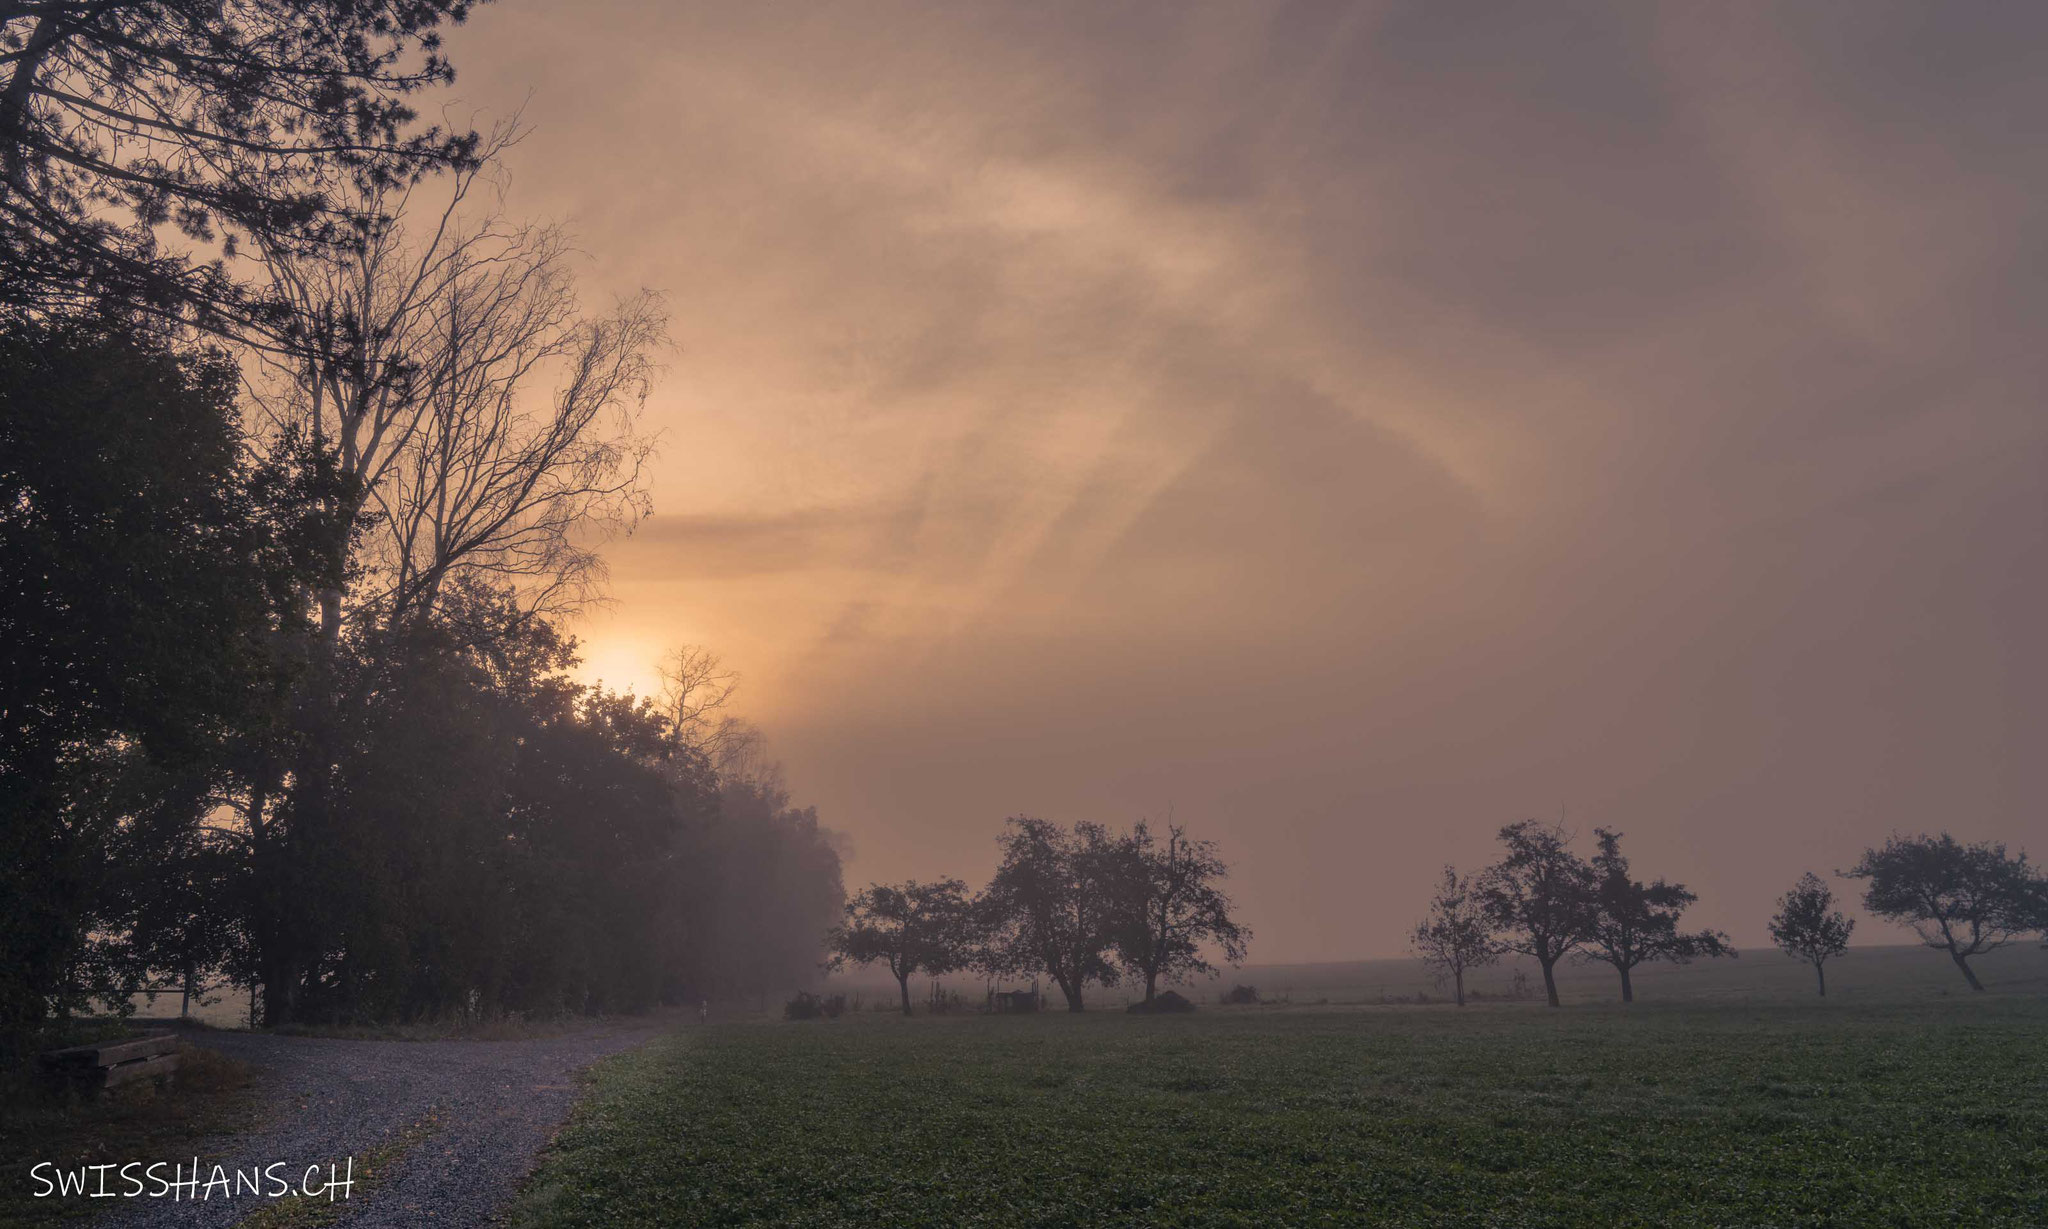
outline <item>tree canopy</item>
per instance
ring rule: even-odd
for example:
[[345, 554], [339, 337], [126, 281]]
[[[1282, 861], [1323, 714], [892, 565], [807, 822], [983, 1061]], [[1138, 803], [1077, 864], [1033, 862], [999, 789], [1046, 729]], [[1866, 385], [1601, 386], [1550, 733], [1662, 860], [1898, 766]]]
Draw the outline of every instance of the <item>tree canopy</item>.
[[1117, 985], [1120, 970], [1112, 957], [1119, 915], [1116, 891], [1119, 879], [1115, 842], [1104, 826], [1083, 821], [1068, 829], [1042, 818], [1014, 817], [997, 840], [1003, 857], [984, 895], [984, 916], [991, 928], [991, 946], [1001, 953], [1006, 968], [1040, 970], [1060, 987], [1070, 1011], [1083, 1011], [1085, 987], [1090, 983]]
[[1964, 844], [1945, 832], [1938, 835], [1894, 836], [1879, 848], [1866, 850], [1859, 862], [1842, 876], [1867, 881], [1863, 904], [1876, 915], [1911, 926], [1926, 946], [1946, 951], [1973, 991], [1984, 990], [1969, 962], [1972, 957], [1997, 949], [2040, 927], [2039, 903], [2043, 879], [2023, 854], [2009, 857], [2002, 843]]
[[1445, 979], [1452, 983], [1456, 1005], [1465, 1005], [1464, 975], [1469, 969], [1494, 963], [1505, 948], [1496, 937], [1472, 877], [1461, 877], [1453, 866], [1445, 865], [1425, 917], [1410, 934], [1411, 947], [1427, 967], [1437, 974], [1440, 986]]
[[1569, 849], [1571, 834], [1562, 826], [1531, 819], [1504, 826], [1498, 835], [1507, 852], [1503, 858], [1480, 875], [1477, 890], [1488, 923], [1499, 933], [1504, 949], [1534, 957], [1542, 970], [1548, 1005], [1560, 1006], [1553, 969], [1559, 960], [1579, 949], [1593, 937], [1597, 914], [1594, 869]]
[[[338, 250], [358, 243], [376, 220], [344, 202], [346, 193], [398, 186], [432, 169], [473, 163], [479, 139], [472, 133], [419, 124], [409, 98], [454, 76], [440, 46], [441, 27], [464, 20], [473, 0], [0, 0], [0, 61], [9, 73], [0, 88], [0, 299], [45, 307], [102, 299], [218, 326], [252, 322], [266, 313], [265, 296], [239, 285], [223, 262], [246, 237], [301, 251]], [[217, 253], [167, 250], [159, 237], [167, 229]]]
[[1233, 965], [1243, 960], [1252, 933], [1232, 916], [1231, 901], [1218, 885], [1229, 873], [1213, 842], [1190, 839], [1183, 826], [1169, 822], [1162, 843], [1147, 821], [1140, 819], [1127, 836], [1118, 839], [1113, 859], [1117, 874], [1114, 890], [1118, 912], [1112, 943], [1123, 968], [1144, 985], [1144, 1001], [1151, 1002], [1162, 978], [1170, 982], [1215, 971], [1204, 955], [1212, 947]]
[[963, 967], [970, 961], [975, 939], [974, 913], [965, 883], [957, 878], [929, 882], [907, 881], [899, 885], [872, 884], [846, 904], [844, 922], [831, 936], [835, 965], [882, 963], [898, 983], [903, 1015], [912, 1014], [908, 985], [913, 975], [939, 976]]
[[1826, 996], [1825, 962], [1844, 953], [1855, 922], [1833, 908], [1832, 890], [1816, 875], [1809, 871], [1779, 900], [1779, 908], [1768, 924], [1772, 938], [1787, 955], [1808, 961], [1815, 968], [1819, 996]]
[[1592, 915], [1583, 958], [1612, 965], [1619, 975], [1622, 1002], [1633, 1002], [1632, 970], [1642, 964], [1657, 961], [1684, 963], [1696, 958], [1737, 955], [1724, 933], [1710, 929], [1687, 933], [1678, 929], [1682, 914], [1698, 897], [1680, 884], [1666, 883], [1662, 878], [1647, 884], [1632, 878], [1629, 860], [1620, 850], [1620, 833], [1597, 827], [1598, 852], [1591, 862], [1593, 877]]
[[0, 744], [1, 946], [18, 956], [0, 974], [0, 1009], [16, 1024], [106, 982], [71, 976], [89, 931], [98, 928], [113, 845], [149, 835], [125, 831], [123, 815], [146, 814], [145, 829], [192, 824], [205, 809], [211, 775], [233, 734], [257, 712], [277, 668], [272, 635], [290, 618], [285, 599], [299, 573], [290, 540], [301, 506], [292, 483], [253, 462], [240, 441], [234, 365], [219, 351], [180, 351], [159, 335], [106, 317], [42, 318], [0, 316], [0, 570]]

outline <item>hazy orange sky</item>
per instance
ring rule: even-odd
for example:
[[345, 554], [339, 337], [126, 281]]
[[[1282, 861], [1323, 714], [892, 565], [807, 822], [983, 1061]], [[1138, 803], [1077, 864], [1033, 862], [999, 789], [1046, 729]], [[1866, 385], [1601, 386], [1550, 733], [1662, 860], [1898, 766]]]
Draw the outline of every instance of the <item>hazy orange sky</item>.
[[767, 729], [798, 796], [851, 838], [850, 883], [947, 873], [981, 881], [1007, 814], [1122, 822], [1167, 810], [1223, 846], [1260, 961], [1398, 954], [1440, 864], [1488, 861], [1499, 825], [1534, 814], [1625, 831], [1640, 873], [1683, 879], [1703, 895], [1693, 918], [1759, 945], [1772, 901], [1805, 869], [1839, 869], [1896, 828], [2048, 848], [2047, 419], [2048, 6], [1740, 5], [768, 4], [499, 0], [451, 36], [462, 108], [523, 112], [535, 131], [511, 156], [513, 211], [575, 225], [593, 299], [650, 285], [670, 294], [678, 348], [648, 410], [665, 439], [652, 484], [657, 516], [609, 550], [615, 606], [582, 623], [591, 676], [646, 689], [665, 648], [703, 643], [744, 674], [744, 711]]

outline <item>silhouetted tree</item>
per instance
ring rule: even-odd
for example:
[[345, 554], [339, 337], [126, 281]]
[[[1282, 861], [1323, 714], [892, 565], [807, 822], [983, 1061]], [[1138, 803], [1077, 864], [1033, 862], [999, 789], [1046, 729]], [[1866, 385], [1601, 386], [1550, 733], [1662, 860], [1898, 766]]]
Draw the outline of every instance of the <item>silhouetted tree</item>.
[[1594, 912], [1583, 959], [1611, 964], [1619, 973], [1622, 1002], [1633, 1002], [1631, 970], [1644, 963], [1661, 960], [1684, 964], [1695, 958], [1738, 955], [1725, 934], [1710, 929], [1686, 934], [1677, 929], [1682, 912], [1697, 900], [1696, 894], [1661, 879], [1647, 885], [1630, 877], [1630, 863], [1618, 846], [1621, 833], [1595, 828], [1599, 851], [1591, 862], [1594, 875]]
[[1453, 866], [1445, 866], [1425, 919], [1411, 933], [1411, 945], [1425, 965], [1435, 971], [1440, 985], [1446, 979], [1453, 985], [1456, 1004], [1463, 1007], [1465, 1000], [1463, 981], [1466, 970], [1494, 963], [1504, 949], [1495, 937], [1480, 898], [1470, 877], [1460, 877]]
[[1147, 822], [1140, 819], [1129, 836], [1117, 841], [1115, 890], [1118, 915], [1112, 945], [1124, 968], [1144, 983], [1144, 1001], [1152, 1001], [1161, 977], [1170, 982], [1215, 970], [1202, 957], [1205, 944], [1214, 944], [1231, 965], [1242, 963], [1251, 932], [1230, 917], [1231, 902], [1217, 885], [1228, 873], [1212, 842], [1190, 840], [1182, 826], [1168, 822], [1164, 843], [1156, 839]]
[[1863, 903], [1875, 915], [1910, 925], [1928, 947], [1946, 951], [1974, 991], [1984, 989], [1968, 962], [1971, 957], [1995, 950], [2037, 926], [2031, 907], [2042, 882], [2023, 854], [2010, 858], [2001, 843], [1963, 844], [1944, 831], [1940, 836], [1891, 837], [1881, 848], [1866, 850], [1858, 864], [1842, 876], [1869, 881]]
[[1120, 975], [1111, 958], [1118, 920], [1116, 896], [1118, 850], [1115, 841], [1103, 826], [1082, 821], [1069, 830], [1042, 818], [1014, 817], [998, 840], [1003, 858], [983, 897], [982, 914], [992, 927], [991, 943], [1002, 951], [1002, 965], [1014, 972], [1042, 972], [1060, 987], [1070, 1011], [1083, 1011], [1083, 990], [1089, 982], [1115, 986]]
[[1832, 911], [1833, 893], [1817, 875], [1807, 872], [1779, 902], [1779, 909], [1769, 922], [1770, 934], [1786, 955], [1806, 960], [1815, 967], [1819, 996], [1826, 995], [1824, 962], [1845, 953], [1854, 922], [1839, 911]]
[[217, 324], [263, 314], [220, 265], [165, 251], [158, 234], [167, 228], [231, 254], [238, 235], [302, 251], [345, 249], [371, 220], [340, 198], [348, 191], [395, 187], [434, 167], [467, 165], [475, 157], [475, 135], [417, 128], [405, 96], [452, 79], [452, 69], [440, 54], [438, 26], [465, 18], [470, 0], [18, 0], [0, 5], [0, 62], [9, 73], [0, 87], [0, 300], [42, 307], [102, 298]]
[[926, 883], [908, 881], [900, 885], [872, 884], [847, 903], [845, 923], [832, 932], [829, 942], [834, 955], [833, 965], [883, 963], [898, 982], [903, 1015], [912, 1014], [907, 982], [919, 973], [934, 977], [965, 967], [971, 956], [974, 940], [971, 905], [965, 883], [955, 878]]
[[1594, 871], [1569, 849], [1571, 834], [1562, 827], [1531, 819], [1502, 827], [1499, 836], [1507, 851], [1504, 858], [1481, 874], [1476, 888], [1488, 922], [1500, 935], [1504, 949], [1533, 957], [1541, 967], [1549, 1006], [1560, 1006], [1553, 970], [1558, 961], [1587, 942], [1593, 936], [1597, 913]]
[[[114, 904], [105, 894], [121, 848], [141, 850], [138, 817], [171, 848], [206, 814], [228, 744], [251, 722], [275, 667], [272, 642], [299, 576], [287, 541], [296, 508], [287, 489], [249, 459], [240, 442], [236, 368], [223, 353], [181, 350], [147, 330], [114, 318], [41, 318], [0, 312], [0, 728], [0, 951], [0, 1033], [12, 1032], [111, 984], [73, 974]], [[95, 958], [97, 974], [114, 966]]]
[[[560, 228], [512, 225], [494, 205], [474, 219], [464, 213], [484, 165], [458, 170], [438, 214], [415, 226], [402, 200], [367, 199], [362, 210], [388, 214], [346, 258], [265, 248], [277, 298], [289, 308], [288, 327], [256, 350], [270, 376], [257, 384], [265, 416], [274, 429], [329, 444], [349, 482], [351, 505], [336, 509], [336, 523], [364, 520], [355, 558], [337, 541], [330, 576], [319, 591], [323, 637], [331, 644], [339, 635], [345, 598], [355, 615], [388, 626], [429, 618], [450, 578], [466, 578], [514, 593], [523, 611], [552, 615], [569, 612], [590, 596], [603, 567], [592, 547], [594, 531], [630, 527], [649, 510], [639, 473], [651, 446], [636, 434], [636, 413], [650, 386], [653, 351], [664, 343], [665, 316], [660, 297], [644, 291], [603, 313], [582, 312], [568, 266], [570, 241]], [[514, 136], [501, 128], [480, 152], [493, 158]], [[349, 562], [358, 565], [358, 592], [346, 593]]]
[[[494, 209], [473, 220], [463, 212], [482, 166], [459, 167], [440, 215], [414, 233], [402, 203], [387, 208], [380, 187], [358, 188], [360, 213], [379, 215], [346, 254], [262, 241], [277, 296], [291, 314], [256, 351], [270, 367], [256, 384], [272, 442], [305, 441], [335, 469], [309, 602], [317, 610], [318, 632], [301, 648], [308, 665], [281, 703], [272, 743], [254, 753], [236, 807], [256, 849], [274, 865], [311, 864], [298, 836], [345, 826], [353, 815], [334, 769], [348, 757], [344, 741], [363, 715], [351, 709], [379, 698], [374, 658], [402, 646], [430, 646], [489, 673], [541, 643], [528, 634], [590, 598], [603, 570], [591, 544], [604, 530], [629, 525], [647, 510], [638, 475], [648, 447], [633, 428], [663, 325], [659, 301], [645, 294], [598, 316], [580, 312], [566, 265], [566, 238], [557, 230], [508, 225]], [[276, 964], [281, 952], [317, 958], [318, 944], [285, 940], [285, 915], [304, 911], [307, 894], [269, 891], [252, 930], [275, 1023], [289, 1017], [293, 987], [313, 985], [304, 969]], [[503, 128], [477, 153], [489, 157], [512, 138]], [[290, 876], [267, 869], [257, 879], [276, 885]]]
[[[366, 468], [311, 417], [279, 423], [266, 456], [252, 458], [235, 396], [243, 372], [221, 353], [189, 352], [112, 315], [77, 319], [0, 310], [0, 1049], [17, 1043], [29, 1024], [96, 998], [116, 1004], [145, 983], [201, 987], [223, 975], [262, 991], [265, 1019], [341, 1021], [631, 1010], [691, 990], [758, 989], [816, 976], [826, 931], [845, 903], [837, 849], [811, 809], [796, 809], [759, 754], [759, 735], [719, 720], [716, 739], [702, 738], [704, 704], [664, 705], [585, 687], [569, 677], [575, 645], [545, 617], [559, 557], [521, 545], [571, 531], [589, 505], [579, 484], [613, 461], [548, 445], [492, 452], [513, 409], [475, 398], [479, 433], [432, 426], [393, 447], [432, 441], [441, 461], [416, 461], [395, 492], [422, 474], [451, 474], [444, 508], [468, 506], [512, 535], [492, 542], [426, 513], [418, 534], [448, 536], [381, 574], [356, 611], [370, 616], [321, 623], [318, 597], [356, 564]], [[632, 369], [611, 341], [549, 352], [567, 365], [550, 439], [570, 402], [602, 409], [614, 372]], [[496, 506], [477, 492], [514, 473], [523, 492]]]
[[728, 710], [739, 683], [738, 673], [725, 667], [718, 655], [701, 646], [685, 645], [670, 652], [658, 668], [663, 682], [662, 701], [679, 742], [698, 751], [721, 772], [748, 775], [756, 770], [763, 740], [760, 730]]

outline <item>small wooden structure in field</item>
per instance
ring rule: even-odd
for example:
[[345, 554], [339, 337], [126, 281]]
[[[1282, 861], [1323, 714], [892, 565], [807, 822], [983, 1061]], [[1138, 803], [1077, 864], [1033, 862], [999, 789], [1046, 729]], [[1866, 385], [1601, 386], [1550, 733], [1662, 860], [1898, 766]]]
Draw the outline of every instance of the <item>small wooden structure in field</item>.
[[178, 1066], [177, 1040], [173, 1034], [166, 1032], [131, 1037], [111, 1042], [71, 1047], [41, 1054], [38, 1059], [45, 1075], [52, 1080], [69, 1084], [88, 1093], [146, 1078], [171, 1076]]
[[992, 996], [993, 1010], [998, 1013], [1017, 1012], [1035, 1012], [1040, 1010], [1039, 993], [1034, 989], [1027, 990], [995, 992]]

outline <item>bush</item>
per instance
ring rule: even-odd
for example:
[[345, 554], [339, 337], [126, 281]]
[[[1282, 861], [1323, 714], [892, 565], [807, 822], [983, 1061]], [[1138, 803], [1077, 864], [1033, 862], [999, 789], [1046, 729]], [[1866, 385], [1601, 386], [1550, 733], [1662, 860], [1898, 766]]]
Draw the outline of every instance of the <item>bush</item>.
[[827, 1019], [836, 1019], [848, 1010], [847, 996], [843, 994], [837, 994], [821, 1000], [820, 1008]]
[[1235, 986], [1221, 998], [1221, 1002], [1228, 1005], [1260, 1004], [1262, 1000], [1255, 986], [1241, 984]]
[[1196, 1009], [1193, 1003], [1177, 993], [1170, 990], [1157, 995], [1151, 1000], [1131, 1004], [1127, 1009], [1130, 1014], [1158, 1014], [1192, 1012]]
[[[800, 992], [785, 1004], [784, 1014], [785, 1020], [806, 1020], [819, 1018], [827, 1015], [825, 1000], [808, 992]], [[841, 998], [841, 1008], [843, 1011], [843, 996], [836, 996]]]

